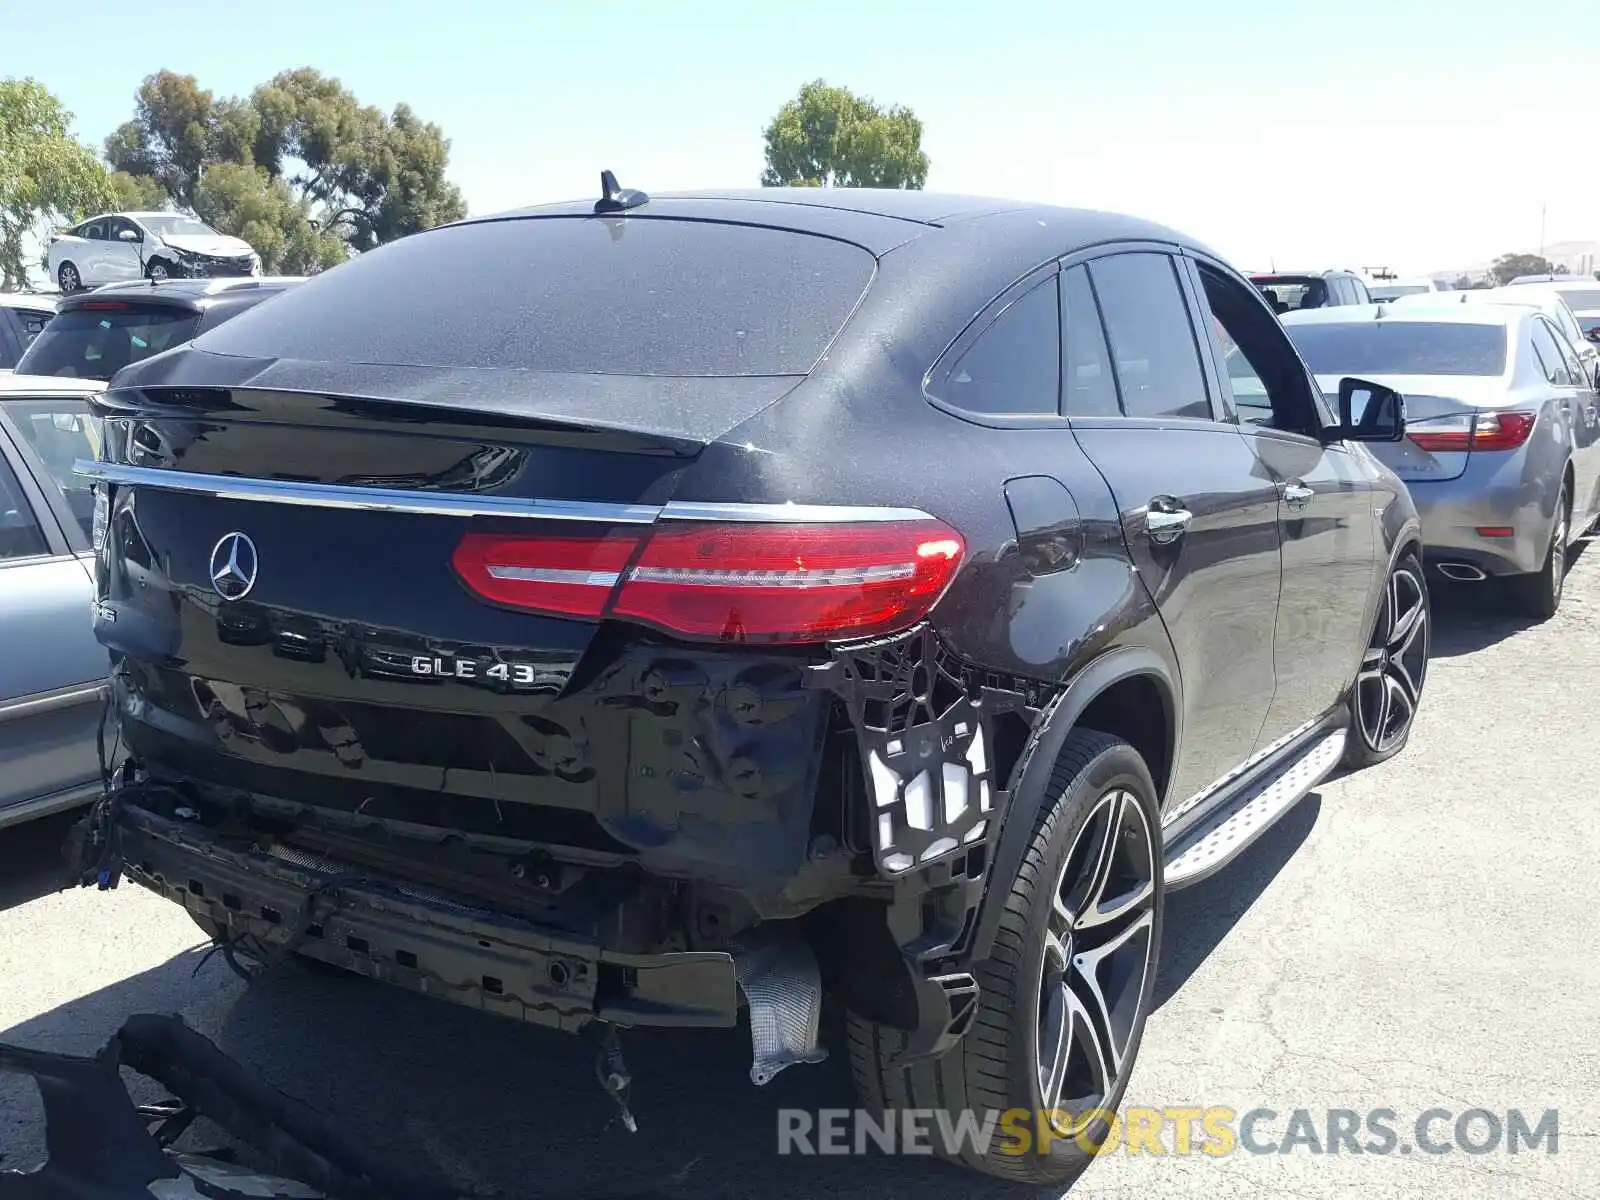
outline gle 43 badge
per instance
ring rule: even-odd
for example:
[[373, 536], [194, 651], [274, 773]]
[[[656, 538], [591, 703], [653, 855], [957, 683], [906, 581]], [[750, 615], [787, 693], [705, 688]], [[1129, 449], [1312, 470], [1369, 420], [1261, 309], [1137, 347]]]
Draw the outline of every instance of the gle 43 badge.
[[509, 663], [496, 659], [479, 660], [463, 657], [413, 656], [410, 662], [413, 675], [463, 680], [489, 680], [518, 687], [534, 686], [541, 682], [539, 673], [534, 666], [524, 663]]

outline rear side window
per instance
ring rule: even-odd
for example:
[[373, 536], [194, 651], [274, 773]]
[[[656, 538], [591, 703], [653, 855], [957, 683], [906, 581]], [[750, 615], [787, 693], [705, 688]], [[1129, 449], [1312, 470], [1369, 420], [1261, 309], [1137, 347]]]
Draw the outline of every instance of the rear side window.
[[164, 307], [143, 307], [118, 303], [119, 308], [77, 308], [57, 313], [25, 351], [17, 366], [17, 374], [88, 378], [108, 381], [121, 368], [192, 339], [199, 322], [199, 313]]
[[202, 349], [250, 357], [464, 368], [503, 368], [548, 372], [675, 376], [799, 375], [809, 371], [847, 319], [872, 278], [877, 261], [866, 249], [832, 239], [770, 228], [630, 215], [626, 219], [582, 217], [508, 219], [448, 227], [405, 238], [325, 273], [203, 335]]
[[1060, 338], [1057, 292], [1053, 273], [1050, 279], [1035, 286], [1005, 307], [955, 362], [939, 390], [941, 400], [969, 412], [1002, 415], [1057, 415], [1059, 398]]
[[1212, 417], [1203, 371], [1187, 305], [1169, 255], [1137, 251], [1094, 261], [1089, 265], [1116, 370], [1124, 412], [1129, 417], [1178, 417], [1208, 419]]
[[97, 435], [91, 424], [87, 402], [76, 398], [48, 398], [5, 401], [5, 410], [22, 437], [43, 463], [50, 478], [64, 495], [73, 514], [87, 537], [92, 534], [94, 496], [89, 481], [73, 472], [75, 460], [96, 458], [98, 451]]
[[1553, 384], [1571, 387], [1577, 380], [1569, 373], [1565, 359], [1549, 326], [1543, 320], [1535, 319], [1531, 323], [1531, 337], [1536, 354], [1547, 380]]
[[1506, 361], [1506, 328], [1500, 325], [1390, 320], [1355, 320], [1348, 322], [1308, 324], [1285, 323], [1285, 329], [1313, 374], [1385, 374], [1498, 376], [1504, 373]]
[[1093, 417], [1114, 417], [1122, 415], [1101, 319], [1086, 268], [1076, 265], [1063, 273], [1061, 288], [1064, 369], [1065, 373], [1064, 404], [1068, 416]]
[[46, 539], [22, 491], [16, 476], [4, 458], [0, 456], [0, 561], [45, 554], [49, 548]]

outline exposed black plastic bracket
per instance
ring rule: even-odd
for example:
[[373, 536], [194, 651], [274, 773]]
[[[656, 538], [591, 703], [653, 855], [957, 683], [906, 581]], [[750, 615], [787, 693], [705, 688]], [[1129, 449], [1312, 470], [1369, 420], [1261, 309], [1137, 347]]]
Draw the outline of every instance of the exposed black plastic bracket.
[[1018, 712], [1031, 724], [1053, 691], [1045, 685], [1016, 680], [972, 667], [945, 648], [926, 623], [896, 637], [833, 647], [831, 662], [813, 669], [807, 686], [828, 688], [842, 700], [856, 733], [869, 800], [872, 850], [879, 873], [894, 880], [984, 845], [992, 835], [1005, 802], [1005, 782], [995, 774], [993, 716], [1006, 712]]

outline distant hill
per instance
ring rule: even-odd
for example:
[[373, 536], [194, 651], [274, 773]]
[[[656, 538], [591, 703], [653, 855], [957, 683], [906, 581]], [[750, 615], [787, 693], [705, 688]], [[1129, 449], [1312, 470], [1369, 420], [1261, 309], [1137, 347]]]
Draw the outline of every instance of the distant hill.
[[[1571, 273], [1590, 274], [1600, 270], [1600, 241], [1569, 241], [1549, 244], [1543, 250], [1544, 257], [1558, 267], [1565, 266]], [[1492, 264], [1491, 260], [1465, 266], [1446, 268], [1426, 272], [1430, 277], [1451, 280], [1463, 274], [1475, 280], [1486, 276]], [[1536, 254], [1541, 253], [1537, 246], [1512, 248], [1505, 252]]]

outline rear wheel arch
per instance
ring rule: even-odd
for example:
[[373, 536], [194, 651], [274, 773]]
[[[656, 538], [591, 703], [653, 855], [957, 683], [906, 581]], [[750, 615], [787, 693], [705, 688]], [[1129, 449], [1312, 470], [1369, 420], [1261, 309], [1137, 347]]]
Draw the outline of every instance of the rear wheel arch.
[[[1058, 760], [1069, 735], [1076, 729], [1093, 729], [1127, 741], [1144, 757], [1156, 786], [1158, 804], [1163, 801], [1181, 740], [1180, 691], [1175, 671], [1154, 650], [1144, 647], [1123, 647], [1106, 652], [1081, 669], [1040, 721], [1008, 783], [1010, 797], [990, 865], [971, 944], [973, 959], [984, 958], [992, 945], [1010, 882], [1022, 865], [1037, 812], [1047, 798]], [[1145, 713], [1139, 705], [1157, 700], [1157, 713]], [[1149, 760], [1151, 752], [1159, 754], [1160, 763]], [[1130, 719], [1142, 714], [1143, 722]]]

